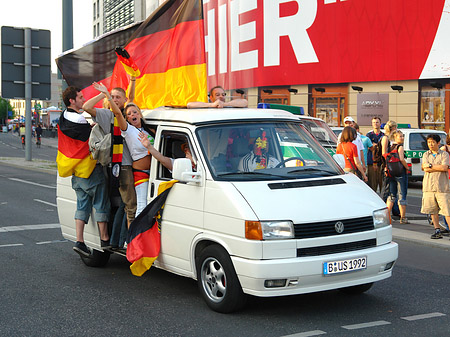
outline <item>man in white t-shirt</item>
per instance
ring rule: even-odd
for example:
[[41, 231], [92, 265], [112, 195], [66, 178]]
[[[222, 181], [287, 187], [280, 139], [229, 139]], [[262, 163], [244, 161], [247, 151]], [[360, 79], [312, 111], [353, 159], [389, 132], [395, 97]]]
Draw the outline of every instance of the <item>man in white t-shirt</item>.
[[[361, 138], [358, 134], [357, 137], [353, 142], [357, 147], [358, 153], [359, 158], [362, 164], [364, 170], [366, 170], [366, 163], [364, 157], [364, 146], [362, 142]], [[355, 121], [352, 117], [348, 116], [344, 118], [344, 124], [345, 126], [349, 126], [354, 128], [355, 122]], [[338, 135], [338, 143], [340, 143], [340, 141], [342, 133]]]

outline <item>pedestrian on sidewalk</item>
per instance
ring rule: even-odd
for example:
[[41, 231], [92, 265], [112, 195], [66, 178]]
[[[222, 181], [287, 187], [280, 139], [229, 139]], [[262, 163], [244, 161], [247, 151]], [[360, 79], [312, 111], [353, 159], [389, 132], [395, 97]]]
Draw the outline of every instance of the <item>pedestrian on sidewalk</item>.
[[[386, 176], [389, 186], [389, 196], [386, 202], [389, 210], [389, 214], [391, 214], [394, 205], [397, 199], [400, 213], [400, 224], [408, 224], [409, 222], [406, 216], [407, 197], [408, 181], [408, 175], [409, 169], [406, 160], [406, 156], [403, 145], [404, 141], [404, 134], [400, 130], [396, 130], [391, 133], [390, 141], [392, 142], [391, 147], [391, 151], [397, 150], [400, 162], [403, 166], [403, 170], [401, 176], [396, 177], [394, 176]], [[400, 198], [398, 198], [398, 187], [400, 184]]]
[[368, 153], [367, 157], [368, 177], [369, 185], [376, 193], [379, 188], [380, 193], [382, 192], [383, 171], [382, 173], [381, 150], [378, 158], [374, 158], [373, 154], [380, 140], [385, 134], [381, 131], [381, 119], [378, 117], [372, 117], [372, 124], [373, 130], [367, 133], [366, 136], [371, 140], [373, 145]]
[[[441, 148], [442, 151], [446, 151], [449, 155], [450, 157], [450, 131], [447, 135], [446, 140], [446, 144], [443, 146]], [[446, 228], [444, 228], [441, 230], [441, 234], [447, 236], [449, 236], [450, 232], [448, 223], [444, 216], [444, 223]], [[450, 169], [449, 171], [449, 180], [450, 178]], [[450, 179], [449, 182], [450, 184]]]
[[439, 222], [439, 214], [444, 215], [448, 223], [450, 221], [450, 188], [448, 179], [449, 161], [449, 154], [439, 148], [440, 138], [438, 134], [431, 134], [426, 137], [429, 150], [423, 154], [422, 161], [422, 170], [424, 171], [423, 186], [423, 193], [421, 213], [430, 214], [432, 219], [433, 225], [435, 229], [435, 233], [431, 235], [431, 239], [440, 239], [443, 237], [441, 233]]

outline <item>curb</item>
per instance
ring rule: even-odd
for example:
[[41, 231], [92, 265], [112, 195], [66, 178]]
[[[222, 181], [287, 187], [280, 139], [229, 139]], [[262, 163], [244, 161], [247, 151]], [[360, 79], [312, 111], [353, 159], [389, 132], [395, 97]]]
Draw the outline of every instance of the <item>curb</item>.
[[56, 163], [52, 161], [38, 160], [27, 161], [23, 158], [4, 157], [0, 157], [0, 163], [12, 167], [21, 168], [21, 169], [37, 171], [44, 173], [53, 174], [57, 175]]
[[449, 237], [443, 237], [443, 239], [430, 239], [430, 234], [426, 234], [419, 232], [395, 228], [393, 227], [392, 232], [393, 239], [398, 240], [409, 242], [417, 243], [428, 246], [436, 248], [441, 248], [450, 249], [450, 242]]

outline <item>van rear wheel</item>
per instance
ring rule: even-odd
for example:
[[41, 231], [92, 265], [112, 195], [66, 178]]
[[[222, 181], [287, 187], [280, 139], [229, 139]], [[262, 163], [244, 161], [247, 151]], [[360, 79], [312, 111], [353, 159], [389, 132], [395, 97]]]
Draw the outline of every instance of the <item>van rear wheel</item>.
[[361, 294], [367, 291], [372, 287], [374, 283], [370, 283], [354, 286], [338, 289], [341, 291], [347, 294], [354, 295]]
[[241, 286], [228, 253], [221, 247], [217, 245], [213, 245], [204, 249], [200, 254], [196, 261], [198, 287], [207, 304], [212, 310], [223, 313], [229, 313], [238, 310], [244, 306], [246, 301], [246, 297], [242, 290]]
[[100, 251], [93, 249], [92, 252], [91, 256], [89, 257], [80, 256], [83, 262], [86, 266], [93, 267], [104, 267], [108, 262], [111, 254], [108, 252], [104, 251]]

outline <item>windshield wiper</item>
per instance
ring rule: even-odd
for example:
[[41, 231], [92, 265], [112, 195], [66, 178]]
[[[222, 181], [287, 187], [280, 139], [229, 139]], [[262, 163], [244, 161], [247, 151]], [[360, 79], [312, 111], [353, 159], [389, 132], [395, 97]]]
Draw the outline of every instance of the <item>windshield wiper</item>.
[[333, 175], [337, 174], [333, 171], [323, 169], [314, 167], [307, 167], [309, 168], [300, 169], [296, 169], [286, 172], [289, 174], [293, 173], [308, 172], [312, 172], [310, 171], [317, 172], [323, 172], [328, 173], [332, 175]]
[[230, 172], [219, 174], [216, 176], [221, 177], [233, 175], [244, 175], [242, 176], [249, 175], [258, 175], [271, 176], [276, 177], [287, 178], [286, 176], [282, 175], [278, 175], [264, 172], [252, 171], [244, 172], [246, 171], [241, 171], [237, 172]]

